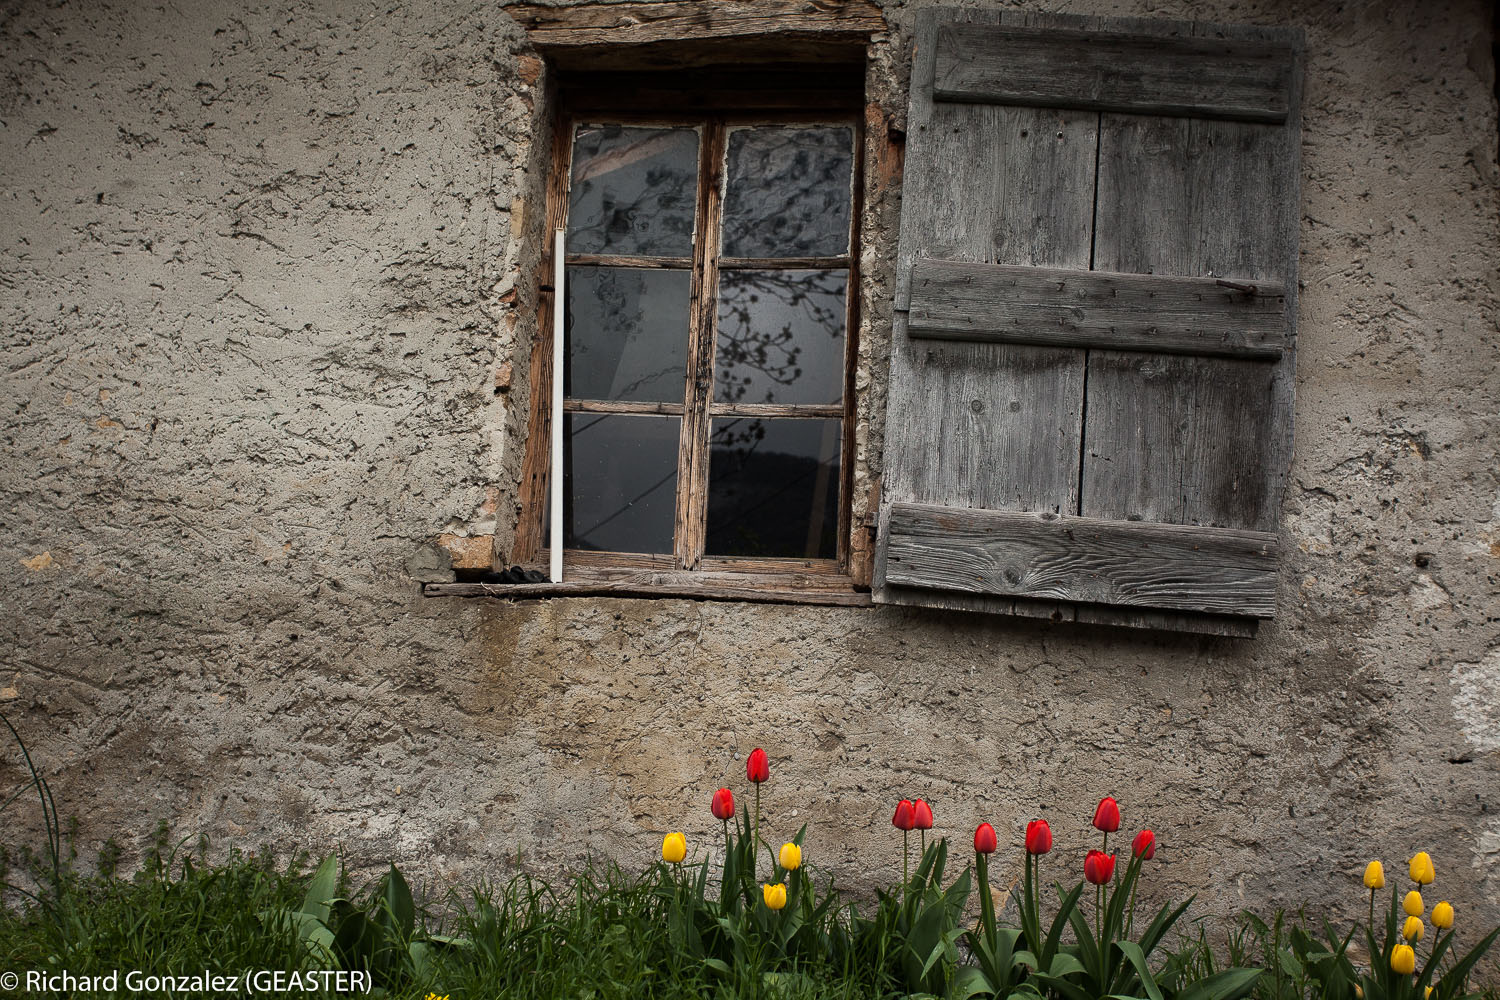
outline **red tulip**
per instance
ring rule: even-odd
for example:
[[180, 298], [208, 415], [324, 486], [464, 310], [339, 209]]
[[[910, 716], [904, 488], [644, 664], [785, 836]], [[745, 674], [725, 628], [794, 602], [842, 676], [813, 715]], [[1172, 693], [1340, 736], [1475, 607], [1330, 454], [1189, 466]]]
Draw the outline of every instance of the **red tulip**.
[[1148, 860], [1153, 859], [1156, 848], [1156, 839], [1153, 832], [1149, 829], [1143, 829], [1134, 838], [1132, 844], [1133, 856]]
[[1116, 856], [1112, 853], [1107, 855], [1098, 850], [1090, 850], [1086, 857], [1084, 867], [1085, 879], [1092, 884], [1102, 885], [1109, 881], [1113, 875], [1116, 861]]
[[915, 815], [913, 803], [909, 800], [903, 799], [898, 803], [892, 821], [895, 827], [903, 831], [911, 831], [915, 826]]
[[726, 821], [733, 817], [735, 808], [733, 795], [729, 788], [720, 788], [714, 793], [711, 803], [711, 809], [715, 818]]
[[1028, 853], [1034, 855], [1042, 855], [1050, 852], [1053, 845], [1052, 833], [1049, 824], [1044, 820], [1033, 820], [1028, 823], [1025, 836], [1025, 848]]
[[763, 749], [757, 747], [752, 751], [747, 760], [746, 771], [749, 782], [759, 784], [769, 779], [769, 766], [767, 754]]
[[921, 830], [932, 829], [934, 820], [931, 807], [922, 799], [917, 799], [913, 805], [914, 811], [914, 828]]
[[979, 825], [974, 834], [974, 850], [980, 854], [989, 854], [995, 852], [997, 848], [997, 837], [994, 829], [987, 821]]
[[1092, 823], [1095, 828], [1106, 833], [1116, 832], [1119, 828], [1121, 823], [1121, 815], [1117, 802], [1111, 797], [1106, 797], [1099, 802]]

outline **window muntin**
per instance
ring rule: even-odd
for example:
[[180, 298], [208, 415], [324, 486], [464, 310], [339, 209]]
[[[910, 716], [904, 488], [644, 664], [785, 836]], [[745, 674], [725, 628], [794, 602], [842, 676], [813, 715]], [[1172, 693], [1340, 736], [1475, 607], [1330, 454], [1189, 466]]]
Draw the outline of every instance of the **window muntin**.
[[[679, 569], [700, 569], [703, 559], [796, 560], [799, 567], [842, 568], [848, 560], [842, 485], [851, 449], [846, 399], [855, 138], [855, 123], [702, 120], [632, 125], [598, 119], [574, 124], [566, 243], [564, 452], [565, 550], [640, 554], [655, 566], [667, 555]], [[675, 466], [664, 460], [673, 431], [679, 434]]]

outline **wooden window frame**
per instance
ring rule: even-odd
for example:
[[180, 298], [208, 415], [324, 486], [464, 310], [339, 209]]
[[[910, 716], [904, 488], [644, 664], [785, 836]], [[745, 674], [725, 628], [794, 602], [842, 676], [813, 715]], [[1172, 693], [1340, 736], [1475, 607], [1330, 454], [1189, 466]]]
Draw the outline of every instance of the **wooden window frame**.
[[[628, 595], [855, 605], [869, 605], [869, 562], [856, 542], [852, 515], [856, 432], [861, 415], [855, 388], [859, 343], [865, 126], [862, 94], [838, 94], [780, 86], [747, 93], [731, 85], [732, 75], [707, 70], [703, 86], [674, 86], [681, 99], [642, 111], [632, 97], [641, 93], [663, 95], [652, 74], [575, 74], [571, 87], [566, 76], [555, 103], [550, 179], [546, 207], [548, 233], [566, 227], [574, 127], [584, 124], [700, 127], [698, 189], [692, 258], [652, 258], [568, 253], [563, 264], [691, 269], [688, 369], [683, 404], [564, 401], [563, 412], [679, 414], [685, 425], [679, 442], [678, 475], [691, 479], [686, 490], [679, 486], [671, 555], [565, 550], [563, 583], [451, 585], [499, 596]], [[837, 417], [841, 422], [836, 554], [834, 559], [717, 557], [704, 555], [711, 420], [721, 416]], [[724, 404], [711, 400], [720, 269], [815, 268], [847, 272], [842, 402], [834, 405]], [[848, 126], [853, 136], [850, 236], [847, 255], [815, 258], [723, 258], [718, 252], [726, 139], [735, 126], [800, 124]], [[531, 406], [520, 496], [520, 517], [510, 560], [528, 566], [545, 566], [551, 553], [543, 545], [551, 462], [552, 318], [559, 292], [543, 282], [530, 372]], [[542, 275], [553, 274], [551, 239], [540, 265]]]

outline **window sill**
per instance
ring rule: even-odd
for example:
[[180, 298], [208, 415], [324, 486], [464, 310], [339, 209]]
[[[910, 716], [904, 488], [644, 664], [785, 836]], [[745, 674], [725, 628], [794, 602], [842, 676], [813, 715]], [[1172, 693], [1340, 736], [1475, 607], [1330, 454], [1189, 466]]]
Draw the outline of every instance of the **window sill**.
[[423, 597], [484, 597], [520, 600], [571, 597], [673, 598], [718, 601], [871, 607], [871, 593], [855, 589], [852, 578], [836, 574], [753, 574], [749, 573], [644, 571], [638, 573], [583, 576], [560, 583], [515, 584], [492, 583], [426, 583], [422, 590]]

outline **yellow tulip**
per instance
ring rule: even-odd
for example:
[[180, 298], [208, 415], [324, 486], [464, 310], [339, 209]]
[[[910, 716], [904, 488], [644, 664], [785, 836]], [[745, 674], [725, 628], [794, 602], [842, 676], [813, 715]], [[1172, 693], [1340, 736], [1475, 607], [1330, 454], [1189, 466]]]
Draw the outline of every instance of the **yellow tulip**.
[[1363, 1000], [1364, 994], [1362, 987], [1358, 984], [1355, 984], [1354, 989], [1357, 1000]]
[[1433, 987], [1430, 985], [1425, 988], [1424, 996], [1424, 1000], [1430, 1000], [1431, 995], [1433, 991]]
[[1402, 903], [1403, 911], [1410, 917], [1420, 917], [1425, 909], [1424, 902], [1419, 891], [1411, 890], [1405, 896]]
[[1383, 865], [1379, 860], [1370, 861], [1364, 872], [1363, 881], [1366, 888], [1373, 890], [1383, 888], [1385, 884]]
[[800, 867], [802, 859], [801, 849], [797, 844], [789, 842], [783, 844], [779, 853], [779, 862], [782, 868], [788, 871], [794, 871]]
[[779, 911], [785, 907], [787, 899], [786, 887], [784, 883], [776, 884], [763, 884], [763, 896], [765, 904], [771, 910]]
[[1424, 926], [1422, 920], [1416, 916], [1408, 916], [1405, 921], [1402, 928], [1402, 935], [1407, 941], [1411, 942], [1420, 941], [1424, 933]]
[[1409, 873], [1411, 880], [1419, 885], [1427, 885], [1433, 883], [1435, 879], [1435, 871], [1429, 855], [1425, 852], [1418, 852], [1411, 860], [1409, 866]]
[[1401, 944], [1395, 947], [1392, 953], [1390, 963], [1393, 971], [1403, 975], [1412, 973], [1415, 968], [1415, 952], [1409, 945]]
[[664, 839], [662, 846], [662, 856], [665, 861], [674, 864], [678, 864], [684, 860], [686, 853], [686, 846], [685, 835], [680, 832], [669, 833]]
[[1447, 930], [1453, 926], [1454, 918], [1454, 909], [1448, 901], [1442, 901], [1434, 907], [1431, 917], [1432, 922], [1436, 928]]

